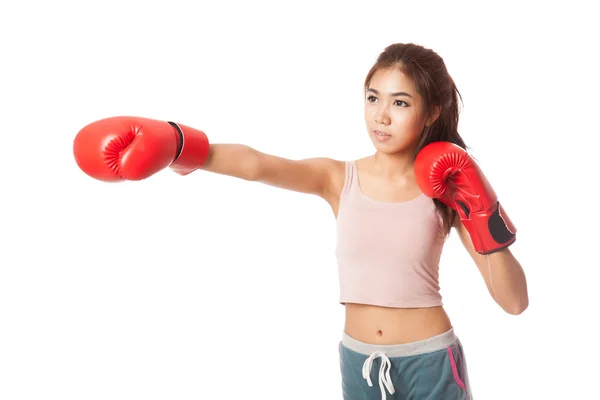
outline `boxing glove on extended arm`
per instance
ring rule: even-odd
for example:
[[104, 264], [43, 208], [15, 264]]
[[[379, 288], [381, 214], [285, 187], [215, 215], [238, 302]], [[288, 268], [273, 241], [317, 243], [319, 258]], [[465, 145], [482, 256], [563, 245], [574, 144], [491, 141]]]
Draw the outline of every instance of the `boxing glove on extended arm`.
[[427, 145], [417, 154], [414, 165], [414, 169], [416, 181], [423, 193], [432, 198], [436, 198], [458, 212], [460, 219], [470, 236], [475, 251], [481, 254], [488, 254], [503, 249], [516, 241], [516, 228], [506, 214], [499, 202], [496, 194], [476, 162], [464, 149], [457, 145], [449, 142], [435, 142]]
[[208, 157], [209, 149], [209, 142], [205, 132], [176, 123], [137, 117], [124, 117], [107, 118], [90, 123], [79, 131], [74, 140], [73, 149], [76, 162], [85, 173], [96, 179], [107, 182], [114, 182], [126, 180], [141, 180], [147, 178], [168, 166], [180, 175], [187, 175], [202, 166]]

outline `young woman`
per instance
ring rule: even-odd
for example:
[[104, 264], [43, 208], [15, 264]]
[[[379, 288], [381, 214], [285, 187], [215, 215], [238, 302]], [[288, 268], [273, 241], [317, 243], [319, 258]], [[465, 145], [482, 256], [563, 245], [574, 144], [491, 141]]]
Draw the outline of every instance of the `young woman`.
[[144, 179], [168, 166], [183, 176], [197, 169], [241, 178], [321, 197], [328, 203], [337, 221], [337, 257], [339, 265], [341, 301], [345, 306], [345, 326], [339, 349], [344, 399], [472, 399], [463, 348], [443, 307], [438, 284], [438, 265], [446, 237], [453, 227], [481, 274], [493, 299], [509, 314], [521, 314], [528, 306], [526, 279], [522, 268], [508, 248], [516, 239], [514, 228], [482, 173], [464, 150], [466, 146], [458, 132], [459, 93], [440, 56], [431, 50], [414, 44], [393, 44], [383, 51], [368, 74], [364, 86], [364, 114], [368, 134], [375, 148], [372, 155], [351, 162], [324, 158], [290, 160], [263, 153], [244, 145], [228, 144], [210, 144], [204, 132], [179, 124], [134, 117], [116, 117], [94, 122], [80, 130], [74, 142], [74, 154], [80, 168], [92, 177], [106, 181]]

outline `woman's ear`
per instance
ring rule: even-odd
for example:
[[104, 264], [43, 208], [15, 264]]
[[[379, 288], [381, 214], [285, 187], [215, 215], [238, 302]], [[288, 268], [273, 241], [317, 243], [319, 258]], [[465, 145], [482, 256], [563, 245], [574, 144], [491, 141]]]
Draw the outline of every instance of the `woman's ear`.
[[441, 112], [441, 107], [439, 106], [434, 106], [433, 109], [432, 113], [428, 119], [427, 120], [425, 125], [428, 126], [429, 126], [435, 122], [439, 117]]

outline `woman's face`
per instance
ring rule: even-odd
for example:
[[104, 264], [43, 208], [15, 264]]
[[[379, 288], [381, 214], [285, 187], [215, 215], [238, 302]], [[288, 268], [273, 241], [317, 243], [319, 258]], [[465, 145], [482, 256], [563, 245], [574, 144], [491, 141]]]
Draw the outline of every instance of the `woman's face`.
[[365, 94], [365, 120], [370, 138], [377, 150], [387, 153], [397, 153], [416, 147], [420, 135], [423, 130], [426, 121], [422, 99], [417, 93], [411, 80], [407, 78], [405, 74], [396, 68], [380, 70], [374, 74]]

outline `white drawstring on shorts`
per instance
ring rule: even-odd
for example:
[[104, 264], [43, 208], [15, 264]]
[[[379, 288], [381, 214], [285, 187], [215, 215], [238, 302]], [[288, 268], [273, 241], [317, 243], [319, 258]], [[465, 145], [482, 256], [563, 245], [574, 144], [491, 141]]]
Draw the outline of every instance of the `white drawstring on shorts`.
[[362, 372], [363, 378], [367, 380], [369, 386], [372, 387], [373, 386], [372, 382], [370, 378], [370, 373], [373, 361], [375, 359], [379, 357], [381, 358], [381, 367], [380, 367], [378, 380], [382, 395], [382, 400], [386, 400], [386, 394], [385, 389], [386, 387], [390, 394], [394, 394], [395, 392], [390, 375], [391, 363], [388, 357], [384, 353], [380, 351], [376, 351], [370, 355], [364, 363]]

